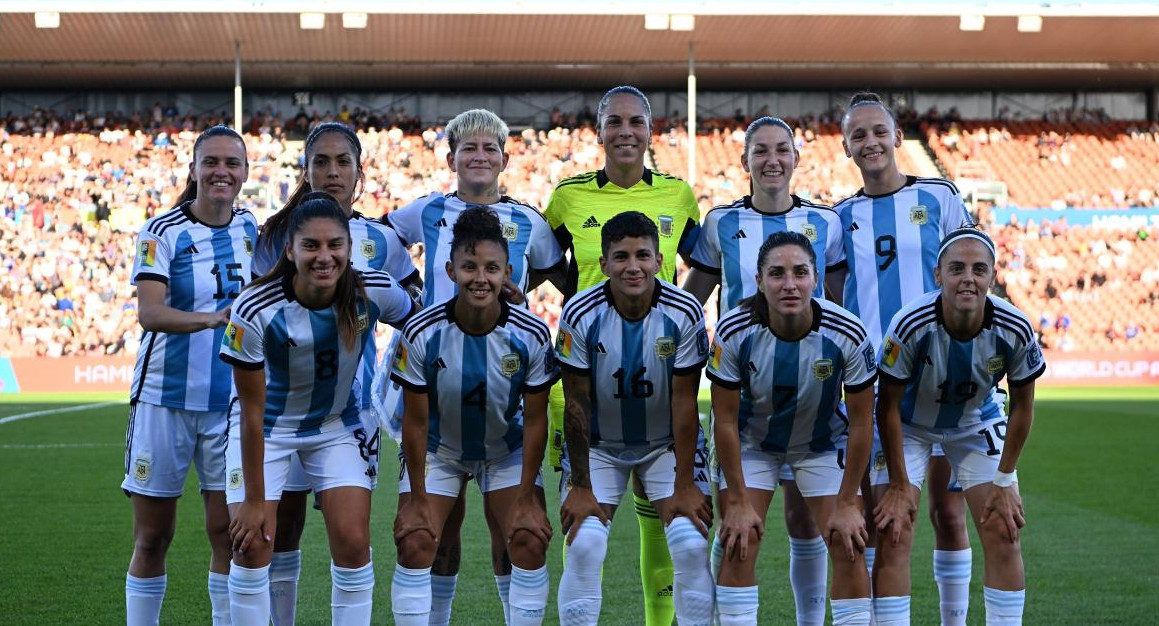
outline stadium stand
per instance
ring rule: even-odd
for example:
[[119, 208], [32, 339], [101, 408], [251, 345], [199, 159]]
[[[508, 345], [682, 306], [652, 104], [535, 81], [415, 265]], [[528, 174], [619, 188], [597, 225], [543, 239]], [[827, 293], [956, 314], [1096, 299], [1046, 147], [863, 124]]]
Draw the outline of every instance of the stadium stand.
[[[24, 117], [3, 117], [0, 133], [0, 260], [7, 272], [0, 279], [0, 350], [10, 357], [134, 353], [138, 335], [133, 288], [127, 283], [135, 230], [146, 217], [171, 206], [183, 185], [195, 132], [222, 119], [219, 114], [182, 115], [158, 102], [153, 109], [130, 114], [71, 111], [63, 116], [41, 108]], [[1039, 319], [1043, 346], [1065, 350], [1155, 350], [1159, 342], [1159, 232], [1069, 226], [1062, 220], [989, 227], [1001, 249], [999, 287], [1016, 305]], [[905, 111], [902, 123], [921, 124], [930, 149], [950, 175], [964, 163], [985, 162], [987, 174], [1008, 184], [1010, 200], [1024, 206], [1152, 207], [1159, 192], [1159, 128], [1082, 116], [1050, 122], [1004, 120], [966, 121], [929, 112], [920, 119]], [[389, 212], [424, 194], [449, 192], [455, 180], [446, 163], [447, 148], [439, 126], [404, 131], [399, 125], [380, 130], [374, 124], [392, 121], [416, 128], [403, 110], [375, 117], [365, 110], [342, 108], [338, 115], [300, 113], [283, 121], [272, 110], [257, 114], [247, 126], [251, 172], [241, 202], [261, 219], [292, 190], [300, 164], [301, 131], [320, 121], [345, 118], [361, 130], [367, 182], [357, 209], [373, 217]], [[576, 128], [526, 129], [509, 139], [510, 162], [501, 180], [505, 194], [542, 208], [558, 180], [602, 165], [589, 114], [555, 111], [553, 122], [583, 121]], [[802, 159], [792, 181], [798, 195], [831, 204], [858, 190], [858, 173], [843, 152], [836, 111], [792, 121]], [[703, 211], [747, 193], [748, 178], [739, 165], [746, 118], [705, 119], [697, 140], [699, 172], [696, 189]], [[677, 120], [658, 120], [652, 162], [663, 171], [685, 174], [687, 133]], [[544, 285], [528, 295], [533, 311], [554, 325], [562, 306], [554, 289]], [[903, 172], [916, 170], [909, 153], [898, 150]]]

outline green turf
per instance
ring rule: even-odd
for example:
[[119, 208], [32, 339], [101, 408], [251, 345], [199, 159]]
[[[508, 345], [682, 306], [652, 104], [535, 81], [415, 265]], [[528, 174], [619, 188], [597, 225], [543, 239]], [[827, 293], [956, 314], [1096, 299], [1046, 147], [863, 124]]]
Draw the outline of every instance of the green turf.
[[[1159, 580], [1159, 521], [1152, 511], [1158, 495], [1153, 479], [1159, 469], [1158, 389], [1128, 391], [1043, 392], [1037, 405], [1034, 429], [1019, 470], [1028, 518], [1024, 546], [1029, 589], [1026, 624], [1148, 624], [1159, 611], [1159, 596], [1153, 591]], [[123, 580], [131, 549], [131, 505], [118, 488], [123, 473], [123, 445], [127, 408], [123, 405], [32, 418], [0, 425], [0, 515], [5, 533], [0, 552], [4, 570], [0, 607], [3, 624], [123, 624]], [[169, 556], [169, 587], [162, 620], [170, 624], [206, 624], [209, 604], [205, 594], [207, 553], [194, 481], [180, 502], [178, 531]], [[499, 624], [499, 611], [488, 560], [489, 545], [478, 496], [471, 492], [454, 624]], [[605, 578], [604, 624], [641, 624], [636, 527], [630, 508], [617, 515]], [[387, 449], [372, 522], [378, 578], [374, 623], [390, 623], [389, 588], [395, 553], [390, 538], [397, 467]], [[329, 581], [325, 537], [320, 513], [310, 512], [305, 539], [299, 624], [321, 624], [329, 621]], [[762, 624], [792, 624], [793, 608], [787, 581], [787, 546], [778, 514], [771, 514], [761, 564]], [[937, 623], [937, 597], [931, 574], [929, 525], [922, 520], [915, 548], [913, 624]], [[969, 624], [982, 624], [981, 549], [976, 544]], [[14, 397], [0, 405], [0, 417], [54, 408], [42, 398]], [[547, 623], [556, 623], [554, 593], [560, 570], [558, 535], [549, 562], [553, 583]], [[547, 473], [549, 508], [555, 518], [557, 474]], [[69, 398], [85, 404], [105, 399]]]

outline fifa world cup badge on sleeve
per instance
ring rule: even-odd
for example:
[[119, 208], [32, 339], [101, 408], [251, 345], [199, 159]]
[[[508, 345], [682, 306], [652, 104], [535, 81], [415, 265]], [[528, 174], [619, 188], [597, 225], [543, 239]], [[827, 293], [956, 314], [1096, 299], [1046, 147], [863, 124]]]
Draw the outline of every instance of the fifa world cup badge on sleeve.
[[407, 371], [408, 363], [408, 355], [406, 347], [400, 342], [397, 347], [394, 359], [394, 369], [401, 373]]
[[157, 241], [144, 241], [140, 243], [139, 250], [139, 255], [142, 267], [153, 267], [156, 262], [156, 251]]
[[223, 336], [223, 344], [236, 352], [241, 352], [242, 348], [242, 341], [245, 329], [235, 325], [231, 321], [228, 325]]
[[556, 349], [561, 357], [566, 359], [570, 357], [572, 339], [570, 334], [565, 330], [559, 329], [556, 344]]
[[720, 369], [722, 354], [722, 347], [718, 344], [713, 344], [712, 354], [710, 362], [710, 367], [715, 370], [719, 370]]
[[882, 350], [882, 360], [887, 367], [892, 367], [896, 364], [900, 351], [900, 344], [893, 336], [887, 336], [884, 342]]

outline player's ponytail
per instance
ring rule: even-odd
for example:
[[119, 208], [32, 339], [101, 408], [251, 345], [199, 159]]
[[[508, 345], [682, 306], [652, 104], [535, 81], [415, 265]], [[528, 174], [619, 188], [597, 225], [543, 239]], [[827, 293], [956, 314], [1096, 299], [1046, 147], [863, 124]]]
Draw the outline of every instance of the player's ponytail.
[[177, 208], [186, 203], [195, 199], [197, 195], [197, 186], [195, 172], [198, 150], [203, 141], [211, 137], [224, 136], [236, 139], [241, 145], [244, 163], [248, 166], [248, 159], [244, 138], [230, 127], [220, 124], [211, 127], [202, 132], [194, 142], [193, 155], [185, 188], [178, 197], [172, 208]]

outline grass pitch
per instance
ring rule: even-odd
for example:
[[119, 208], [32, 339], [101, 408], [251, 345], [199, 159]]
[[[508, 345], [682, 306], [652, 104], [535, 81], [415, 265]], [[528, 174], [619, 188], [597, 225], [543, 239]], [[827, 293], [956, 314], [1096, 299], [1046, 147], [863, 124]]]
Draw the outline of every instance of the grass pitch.
[[[1022, 540], [1028, 580], [1027, 624], [1150, 624], [1159, 612], [1159, 566], [1159, 519], [1154, 513], [1159, 494], [1153, 477], [1159, 472], [1159, 389], [1040, 391], [1033, 434], [1018, 469], [1029, 522]], [[118, 487], [122, 478], [127, 407], [119, 405], [40, 414], [9, 422], [6, 417], [107, 402], [111, 397], [21, 396], [0, 399], [0, 517], [2, 521], [0, 619], [3, 624], [124, 624], [124, 578], [131, 551], [131, 506]], [[169, 586], [161, 621], [170, 624], [207, 624], [206, 568], [208, 557], [195, 481], [190, 482], [179, 506], [178, 531], [168, 557]], [[463, 559], [452, 624], [502, 624], [489, 563], [489, 543], [477, 493], [470, 489]], [[616, 516], [604, 579], [603, 624], [642, 624], [636, 526], [630, 506]], [[397, 465], [391, 446], [384, 447], [381, 485], [374, 497], [373, 533], [377, 574], [374, 623], [390, 623], [389, 588], [395, 555], [390, 533], [395, 508]], [[792, 624], [794, 613], [787, 577], [787, 546], [777, 502], [773, 505], [761, 563], [761, 624]], [[312, 511], [307, 521], [299, 602], [299, 624], [329, 623], [328, 558], [321, 515]], [[923, 514], [914, 551], [913, 624], [937, 624], [937, 593], [932, 577], [932, 536]], [[553, 583], [547, 623], [556, 624], [554, 595], [561, 569], [556, 490], [558, 475], [547, 471], [549, 513], [558, 529], [549, 560]], [[969, 624], [983, 624], [981, 547], [976, 540]]]

